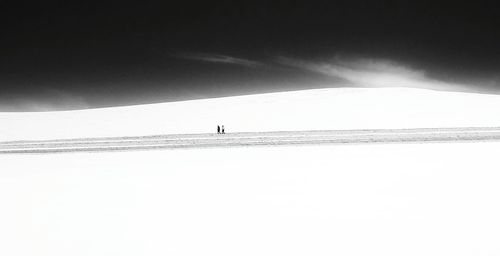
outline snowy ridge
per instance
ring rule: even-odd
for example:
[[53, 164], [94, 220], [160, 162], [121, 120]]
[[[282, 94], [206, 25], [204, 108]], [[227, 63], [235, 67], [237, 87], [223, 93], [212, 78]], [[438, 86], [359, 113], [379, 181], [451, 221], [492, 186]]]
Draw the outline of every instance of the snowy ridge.
[[44, 140], [107, 137], [151, 136], [157, 134], [201, 134], [214, 132], [217, 125], [224, 125], [228, 133], [253, 132], [327, 130], [390, 129], [461, 127], [500, 127], [500, 96], [465, 93], [442, 92], [422, 89], [400, 88], [333, 88], [218, 98], [133, 106], [58, 112], [12, 113], [0, 113], [0, 141], [27, 140]]

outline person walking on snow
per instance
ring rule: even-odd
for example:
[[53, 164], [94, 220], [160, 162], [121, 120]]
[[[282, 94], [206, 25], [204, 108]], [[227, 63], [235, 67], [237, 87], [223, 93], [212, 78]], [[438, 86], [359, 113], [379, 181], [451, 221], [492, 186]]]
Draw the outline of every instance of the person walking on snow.
[[221, 133], [221, 129], [219, 125], [217, 127], [217, 134], [220, 134]]
[[225, 135], [225, 129], [223, 124], [221, 130], [223, 135], [224, 133]]

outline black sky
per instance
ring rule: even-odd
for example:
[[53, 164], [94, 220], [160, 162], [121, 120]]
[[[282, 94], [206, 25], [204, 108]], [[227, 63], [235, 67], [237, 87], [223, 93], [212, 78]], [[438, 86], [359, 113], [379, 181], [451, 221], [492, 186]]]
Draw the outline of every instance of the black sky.
[[[120, 1], [112, 2], [99, 2], [81, 1], [72, 3], [62, 1], [11, 5], [2, 2], [0, 53], [0, 111], [14, 111], [35, 110], [32, 106], [38, 102], [45, 103], [53, 109], [67, 109], [136, 104], [273, 91], [313, 88], [327, 85], [336, 86], [327, 77], [281, 65], [273, 61], [277, 57], [286, 57], [310, 61], [326, 61], [337, 56], [390, 60], [425, 72], [433, 78], [471, 83], [470, 91], [500, 92], [499, 76], [500, 60], [500, 10], [495, 1], [472, 1], [468, 3], [425, 1], [275, 1], [240, 3], [236, 1], [196, 2], [187, 1], [177, 2], [166, 1], [153, 3]], [[476, 81], [488, 81], [486, 86]], [[79, 106], [72, 101], [86, 103]]]

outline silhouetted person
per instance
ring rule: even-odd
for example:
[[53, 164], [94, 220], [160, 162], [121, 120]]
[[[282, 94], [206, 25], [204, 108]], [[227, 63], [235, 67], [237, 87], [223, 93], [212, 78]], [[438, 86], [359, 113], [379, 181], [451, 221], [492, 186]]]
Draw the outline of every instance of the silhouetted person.
[[221, 130], [223, 135], [224, 133], [225, 135], [225, 129], [223, 124]]
[[217, 134], [220, 134], [221, 132], [221, 128], [218, 124], [217, 129]]

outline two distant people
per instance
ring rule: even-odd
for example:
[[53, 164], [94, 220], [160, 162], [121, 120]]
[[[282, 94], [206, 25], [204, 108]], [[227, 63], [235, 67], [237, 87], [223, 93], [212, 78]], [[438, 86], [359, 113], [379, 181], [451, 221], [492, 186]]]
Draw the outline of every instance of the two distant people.
[[224, 125], [220, 126], [219, 124], [217, 127], [217, 134], [225, 134], [225, 130]]

